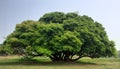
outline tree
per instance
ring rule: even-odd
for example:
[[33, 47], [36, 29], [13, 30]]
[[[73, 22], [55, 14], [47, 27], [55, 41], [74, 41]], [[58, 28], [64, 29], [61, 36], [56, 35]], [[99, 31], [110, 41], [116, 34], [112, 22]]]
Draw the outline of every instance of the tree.
[[82, 57], [89, 57], [93, 58], [104, 57], [108, 56], [108, 57], [117, 55], [116, 54], [115, 43], [109, 39], [103, 26], [99, 23], [94, 21], [92, 18], [85, 15], [81, 16], [75, 13], [69, 13], [65, 14], [62, 12], [52, 12], [44, 15], [38, 20], [40, 21], [34, 21], [30, 20], [22, 22], [21, 24], [17, 24], [17, 25], [14, 32], [9, 35], [5, 41], [4, 44], [8, 52], [22, 55], [28, 58], [31, 58], [37, 56], [41, 56], [45, 55], [49, 57], [53, 61], [73, 61], [77, 60]]
[[120, 59], [120, 49], [119, 51], [117, 51], [118, 56]]
[[0, 56], [3, 56], [8, 55], [4, 48], [3, 44], [0, 44]]

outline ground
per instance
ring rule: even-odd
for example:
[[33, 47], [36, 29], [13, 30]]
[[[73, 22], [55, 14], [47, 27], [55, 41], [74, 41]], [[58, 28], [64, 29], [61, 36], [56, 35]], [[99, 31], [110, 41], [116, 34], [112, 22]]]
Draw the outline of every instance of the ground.
[[75, 62], [51, 62], [51, 60], [47, 57], [41, 57], [39, 58], [37, 57], [32, 60], [26, 60], [21, 58], [23, 57], [17, 56], [1, 56], [0, 59], [0, 69], [119, 69], [120, 67], [120, 59], [118, 58], [97, 58], [93, 59], [86, 57], [80, 59], [79, 61]]

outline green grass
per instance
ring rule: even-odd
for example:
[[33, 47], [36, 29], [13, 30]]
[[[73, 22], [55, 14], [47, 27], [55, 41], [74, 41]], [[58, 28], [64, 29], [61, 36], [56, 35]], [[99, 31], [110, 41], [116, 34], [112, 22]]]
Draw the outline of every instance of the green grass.
[[97, 58], [93, 59], [86, 57], [80, 59], [79, 61], [75, 62], [51, 62], [51, 60], [47, 57], [43, 57], [37, 58], [39, 57], [32, 59], [34, 60], [27, 60], [20, 58], [22, 57], [14, 56], [5, 56], [7, 57], [3, 56], [5, 57], [0, 57], [0, 69], [120, 69], [120, 59], [116, 58], [117, 59], [111, 58]]

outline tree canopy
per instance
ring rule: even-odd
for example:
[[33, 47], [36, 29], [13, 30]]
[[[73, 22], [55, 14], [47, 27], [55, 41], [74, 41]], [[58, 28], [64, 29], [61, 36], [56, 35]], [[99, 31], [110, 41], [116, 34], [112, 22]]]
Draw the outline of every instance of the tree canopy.
[[106, 32], [104, 27], [100, 23], [93, 20], [92, 18], [85, 15], [82, 16], [77, 14], [78, 13], [66, 13], [66, 14], [62, 12], [50, 12], [52, 13], [47, 13], [41, 17], [38, 21], [34, 21], [30, 20], [22, 22], [21, 24], [17, 24], [15, 29], [7, 38], [4, 43], [5, 49], [10, 53], [18, 54], [31, 58], [29, 57], [41, 56], [46, 55], [54, 61], [73, 61], [77, 60], [82, 57], [89, 57], [93, 58], [104, 57], [108, 56], [108, 57], [117, 55], [116, 54], [115, 43], [109, 39]]

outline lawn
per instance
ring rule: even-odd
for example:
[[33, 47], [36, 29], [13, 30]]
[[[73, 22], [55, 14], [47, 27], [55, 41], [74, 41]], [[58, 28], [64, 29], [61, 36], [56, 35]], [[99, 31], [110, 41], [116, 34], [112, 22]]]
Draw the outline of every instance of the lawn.
[[47, 57], [37, 57], [32, 60], [25, 60], [21, 58], [23, 57], [15, 56], [1, 56], [0, 59], [0, 69], [120, 69], [120, 59], [116, 58], [97, 58], [93, 59], [86, 57], [80, 59], [79, 61], [75, 62], [51, 62], [51, 60]]

